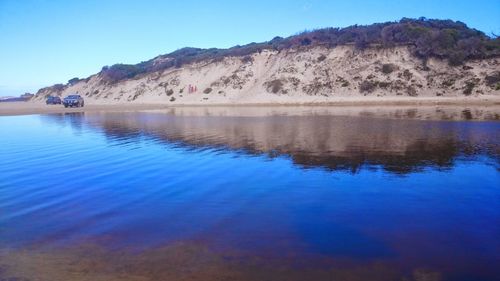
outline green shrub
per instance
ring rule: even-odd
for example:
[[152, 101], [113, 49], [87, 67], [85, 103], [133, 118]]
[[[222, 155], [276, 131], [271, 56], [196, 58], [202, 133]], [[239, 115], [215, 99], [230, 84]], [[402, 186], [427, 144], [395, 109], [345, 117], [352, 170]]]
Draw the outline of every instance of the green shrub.
[[464, 89], [463, 94], [467, 96], [471, 95], [473, 90], [476, 85], [473, 81], [467, 81], [465, 86]]
[[80, 80], [80, 79], [76, 77], [74, 78], [73, 78], [69, 80], [68, 79], [68, 84], [71, 85], [73, 85], [79, 82]]
[[407, 69], [405, 69], [402, 74], [402, 75], [405, 79], [409, 81], [413, 76], [412, 72], [411, 72]]
[[383, 64], [381, 69], [384, 74], [389, 74], [396, 70], [397, 68], [398, 67], [393, 64]]
[[241, 62], [245, 64], [250, 63], [254, 62], [253, 61], [253, 57], [249, 55], [246, 55], [248, 56], [243, 56], [245, 57], [241, 58]]
[[359, 84], [359, 89], [361, 93], [370, 93], [374, 91], [376, 89], [378, 82], [374, 81], [366, 80]]
[[443, 81], [441, 85], [446, 88], [448, 88], [454, 85], [455, 83], [455, 79], [453, 78], [449, 78], [451, 79], [448, 79], [444, 81]]
[[317, 59], [318, 62], [321, 62], [325, 60], [326, 58], [326, 56], [322, 54], [323, 55], [320, 55]]
[[268, 91], [270, 91], [275, 94], [280, 92], [282, 89], [284, 85], [282, 81], [280, 79], [276, 79], [268, 82], [266, 82]]
[[412, 86], [408, 86], [406, 90], [407, 90], [407, 94], [410, 96], [417, 96], [417, 92], [415, 88]]
[[145, 69], [139, 64], [135, 65], [125, 64], [116, 64], [110, 67], [105, 66], [101, 71], [101, 74], [104, 79], [111, 82], [115, 82], [120, 80], [132, 78], [141, 73], [145, 73]]
[[495, 72], [485, 77], [486, 84], [493, 87], [496, 84], [500, 82], [500, 72]]
[[385, 89], [389, 87], [389, 85], [390, 87], [392, 83], [390, 82], [379, 82], [378, 85], [379, 87]]
[[452, 52], [450, 52], [448, 61], [450, 66], [458, 66], [463, 64], [466, 58], [466, 56], [464, 52], [459, 50]]

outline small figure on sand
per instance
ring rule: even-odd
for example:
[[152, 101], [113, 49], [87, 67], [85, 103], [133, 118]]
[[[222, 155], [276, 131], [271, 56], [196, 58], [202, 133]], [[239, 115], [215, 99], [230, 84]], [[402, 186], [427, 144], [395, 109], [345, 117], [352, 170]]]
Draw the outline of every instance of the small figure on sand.
[[197, 91], [197, 86], [189, 84], [188, 87], [188, 91], [189, 93], [193, 93]]

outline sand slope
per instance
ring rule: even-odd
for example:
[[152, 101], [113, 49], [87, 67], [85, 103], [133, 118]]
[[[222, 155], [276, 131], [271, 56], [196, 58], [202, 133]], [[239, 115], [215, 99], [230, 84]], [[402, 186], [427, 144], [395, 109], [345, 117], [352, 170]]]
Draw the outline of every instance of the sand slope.
[[[372, 48], [362, 51], [350, 46], [341, 46], [333, 48], [317, 47], [285, 50], [287, 51], [264, 51], [254, 54], [250, 57], [229, 57], [217, 62], [206, 61], [146, 74], [127, 80], [112, 83], [106, 82], [98, 73], [73, 85], [68, 85], [62, 89], [44, 88], [37, 93], [33, 101], [41, 102], [49, 95], [65, 96], [71, 93], [77, 93], [83, 96], [88, 104], [121, 104], [125, 103], [154, 104], [250, 104], [322, 103], [342, 101], [383, 101], [388, 97], [402, 100], [420, 98], [441, 100], [447, 98], [475, 99], [480, 98], [486, 101], [498, 101], [500, 93], [496, 85], [488, 84], [485, 77], [498, 74], [500, 64], [497, 59], [491, 59], [467, 62], [464, 66], [450, 67], [446, 61], [431, 59], [425, 65], [422, 60], [413, 56], [407, 47], [385, 48]], [[198, 91], [190, 94], [188, 90], [189, 85], [195, 85]]]

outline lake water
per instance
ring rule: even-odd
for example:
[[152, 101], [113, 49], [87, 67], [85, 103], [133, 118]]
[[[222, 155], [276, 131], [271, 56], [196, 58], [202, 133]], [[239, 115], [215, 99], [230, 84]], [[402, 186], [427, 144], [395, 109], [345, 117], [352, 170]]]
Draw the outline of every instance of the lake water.
[[[240, 109], [219, 110], [199, 108], [143, 112], [96, 112], [0, 117], [0, 280], [350, 280], [497, 280], [500, 270], [500, 121], [424, 120], [418, 110], [401, 112], [389, 111], [383, 114], [366, 111], [355, 113], [347, 109], [311, 113], [307, 110], [267, 109], [257, 114], [230, 114]], [[471, 119], [471, 111], [459, 111], [458, 119]]]

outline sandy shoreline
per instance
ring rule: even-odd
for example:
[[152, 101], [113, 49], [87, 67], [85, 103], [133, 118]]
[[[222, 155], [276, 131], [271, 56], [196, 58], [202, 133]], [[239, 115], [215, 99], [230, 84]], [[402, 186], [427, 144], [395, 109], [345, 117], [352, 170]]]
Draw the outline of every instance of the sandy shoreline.
[[159, 109], [168, 108], [164, 105], [159, 105], [123, 104], [118, 105], [114, 104], [102, 105], [91, 104], [81, 108], [66, 108], [61, 105], [47, 105], [42, 103], [20, 102], [5, 102], [0, 104], [0, 116], [24, 115], [41, 114], [63, 113], [86, 112], [109, 111], [131, 111], [138, 110]]
[[290, 107], [303, 106], [320, 107], [331, 106], [340, 107], [361, 106], [374, 107], [413, 106], [417, 107], [424, 106], [451, 106], [468, 107], [466, 106], [496, 107], [500, 106], [500, 97], [492, 96], [481, 98], [412, 98], [379, 98], [373, 99], [347, 98], [339, 99], [329, 102], [279, 103], [217, 103], [195, 104], [178, 104], [174, 105], [168, 104], [122, 103], [111, 104], [113, 103], [88, 104], [82, 108], [65, 108], [61, 105], [47, 105], [41, 102], [6, 102], [0, 103], [0, 116], [40, 114], [60, 113], [83, 112], [112, 111], [137, 111], [167, 109], [187, 107]]

